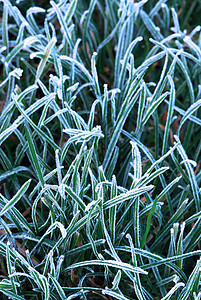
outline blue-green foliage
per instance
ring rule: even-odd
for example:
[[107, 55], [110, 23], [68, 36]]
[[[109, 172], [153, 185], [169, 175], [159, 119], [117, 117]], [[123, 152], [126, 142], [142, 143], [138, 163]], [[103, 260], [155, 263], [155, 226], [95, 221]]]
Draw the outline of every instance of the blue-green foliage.
[[159, 299], [201, 299], [201, 262], [200, 258], [201, 220], [200, 166], [201, 158], [201, 87], [200, 83], [201, 57], [201, 29], [193, 10], [201, 11], [200, 1], [183, 1], [172, 1], [90, 0], [38, 1], [34, 4], [22, 0], [16, 1], [2, 0], [0, 8], [2, 13], [0, 33], [1, 37], [0, 57], [1, 61], [0, 84], [1, 93], [0, 146], [0, 298], [23, 299], [138, 299], [142, 300]]

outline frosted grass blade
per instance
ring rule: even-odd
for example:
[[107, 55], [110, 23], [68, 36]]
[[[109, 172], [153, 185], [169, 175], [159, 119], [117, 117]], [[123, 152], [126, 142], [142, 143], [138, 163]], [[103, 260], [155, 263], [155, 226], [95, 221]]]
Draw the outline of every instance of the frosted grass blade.
[[151, 116], [157, 108], [167, 96], [168, 94], [169, 96], [169, 92], [166, 92], [160, 96], [155, 102], [153, 102], [145, 114], [142, 121], [142, 126], [144, 126], [147, 122]]
[[41, 76], [44, 69], [46, 63], [50, 55], [52, 50], [56, 43], [56, 39], [54, 36], [47, 45], [45, 49], [44, 50], [44, 57], [40, 62], [38, 66], [35, 80], [35, 82], [36, 84], [38, 80]]
[[129, 271], [135, 273], [141, 273], [147, 275], [148, 273], [140, 268], [131, 266], [130, 264], [125, 263], [117, 261], [111, 260], [92, 260], [90, 261], [85, 261], [77, 263], [74, 264], [68, 267], [64, 270], [65, 272], [71, 269], [93, 265], [100, 265], [113, 267], [122, 270]]
[[190, 119], [190, 117], [194, 112], [198, 110], [198, 109], [201, 105], [201, 99], [199, 99], [199, 100], [192, 104], [184, 114], [180, 122], [179, 128], [178, 129], [178, 133], [180, 132], [181, 128], [187, 119]]
[[37, 155], [35, 147], [30, 133], [28, 128], [25, 125], [25, 130], [28, 143], [30, 154], [33, 164], [38, 175], [38, 177], [41, 183], [42, 187], [44, 187], [45, 182], [43, 176], [41, 168], [39, 164]]
[[31, 179], [28, 180], [28, 181], [23, 184], [23, 185], [17, 193], [17, 194], [13, 196], [13, 198], [9, 201], [7, 203], [4, 207], [0, 212], [0, 216], [2, 216], [16, 204], [21, 198], [27, 190], [31, 182]]
[[175, 94], [176, 94], [175, 90], [174, 83], [171, 77], [168, 74], [168, 78], [171, 86], [170, 97], [168, 111], [168, 113], [165, 128], [164, 136], [163, 138], [163, 142], [162, 155], [164, 155], [166, 151], [167, 147], [168, 139], [169, 132], [171, 123], [174, 110], [175, 100]]

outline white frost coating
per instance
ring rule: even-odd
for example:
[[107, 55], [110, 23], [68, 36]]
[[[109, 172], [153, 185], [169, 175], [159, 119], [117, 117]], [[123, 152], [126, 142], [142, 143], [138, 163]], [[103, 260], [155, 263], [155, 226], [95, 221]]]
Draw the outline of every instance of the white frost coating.
[[63, 262], [65, 257], [66, 256], [62, 255], [60, 257], [60, 261]]
[[171, 31], [176, 33], [177, 32], [175, 28], [176, 27], [170, 27], [170, 29]]
[[7, 48], [8, 47], [4, 46], [0, 48], [0, 54], [6, 50]]
[[59, 222], [56, 222], [56, 224], [59, 228], [61, 232], [63, 238], [65, 238], [67, 234], [66, 230], [63, 224]]
[[171, 121], [173, 123], [177, 118], [177, 116], [174, 116]]
[[174, 277], [173, 281], [176, 285], [179, 280], [180, 279], [178, 275], [175, 274]]
[[31, 37], [26, 38], [24, 42], [24, 47], [31, 46], [32, 43], [37, 42], [38, 42], [38, 38], [33, 36], [29, 36]]
[[183, 233], [185, 226], [185, 221], [180, 225], [181, 232], [183, 235]]
[[144, 37], [140, 36], [136, 38], [136, 41], [142, 41], [144, 39], [142, 38]]
[[[67, 88], [67, 91], [72, 91], [73, 92], [78, 88], [79, 84], [79, 82], [75, 83], [74, 85]], [[66, 77], [65, 80], [68, 79], [69, 79], [69, 77], [65, 75], [63, 76]]]
[[90, 210], [92, 206], [96, 204], [96, 201], [94, 200], [88, 204], [85, 209], [85, 213], [86, 212]]
[[134, 8], [137, 12], [139, 8], [145, 4], [148, 0], [142, 0], [142, 1], [138, 3], [134, 3]]
[[[52, 83], [54, 87], [55, 88], [59, 99], [61, 100], [63, 98], [62, 93], [62, 83], [60, 78], [52, 74], [50, 74], [50, 83]], [[69, 80], [69, 76], [65, 75], [63, 77], [63, 84], [68, 78]], [[73, 92], [74, 90], [74, 89], [77, 84], [76, 84], [72, 86], [67, 89], [67, 91], [72, 89]]]
[[137, 146], [137, 143], [133, 141], [130, 141], [130, 143], [133, 148]]
[[[151, 41], [155, 44], [165, 45], [163, 44], [167, 42], [168, 42], [175, 38], [182, 38], [182, 37], [181, 33], [174, 33], [170, 35], [165, 38], [161, 41], [159, 42], [154, 42], [156, 41], [150, 38]], [[182, 47], [179, 51], [178, 50], [176, 55], [179, 56], [183, 51]], [[177, 41], [178, 40], [175, 40], [175, 44]]]
[[23, 70], [19, 68], [17, 68], [15, 69], [9, 73], [9, 77], [12, 76], [17, 77], [15, 78], [20, 79], [21, 75], [22, 77]]
[[98, 253], [98, 255], [99, 259], [104, 260], [104, 258], [102, 254], [100, 253]]
[[41, 54], [41, 52], [34, 52], [30, 54], [30, 59], [36, 58], [35, 57], [39, 54]]
[[[58, 187], [58, 190], [62, 198], [65, 198], [65, 185], [64, 184], [60, 184]], [[59, 168], [61, 169], [64, 167]]]
[[49, 78], [50, 76], [50, 82], [54, 85], [55, 84], [59, 85], [59, 81], [60, 81], [58, 77], [52, 74], [50, 74]]
[[157, 202], [158, 207], [159, 206], [163, 206], [164, 204], [164, 202]]
[[127, 233], [125, 237], [128, 239], [131, 237], [129, 233]]
[[178, 222], [173, 224], [173, 228], [177, 230], [179, 226], [179, 223]]
[[54, 35], [51, 40], [54, 44], [55, 43], [57, 42], [57, 39]]
[[188, 203], [189, 199], [187, 197], [187, 199], [183, 201], [183, 206], [186, 206]]
[[183, 40], [184, 40], [184, 42], [188, 44], [190, 48], [191, 48], [195, 51], [199, 58], [200, 60], [201, 58], [201, 51], [199, 47], [194, 43], [190, 37], [191, 36], [185, 36]]
[[183, 287], [186, 285], [182, 282], [179, 283], [178, 283], [165, 295], [166, 296], [161, 299], [162, 300], [169, 299], [169, 296], [173, 295], [173, 294], [178, 288]]
[[57, 52], [60, 53], [64, 46], [64, 44], [62, 42], [57, 49]]
[[201, 298], [201, 292], [198, 293], [196, 297], [196, 292], [193, 292], [193, 294], [194, 300], [200, 300]]
[[29, 23], [27, 21], [23, 21], [21, 25], [24, 26], [29, 26]]
[[185, 36], [183, 40], [185, 40], [183, 41], [187, 43], [191, 42], [191, 38], [189, 36]]
[[44, 13], [46, 10], [40, 7], [33, 7], [29, 8], [26, 15], [29, 16], [31, 14]]
[[103, 166], [101, 165], [97, 168], [101, 171], [103, 171]]
[[[189, 37], [192, 38], [195, 34], [201, 30], [201, 26], [198, 26], [194, 28], [190, 34], [189, 32]], [[187, 33], [187, 32], [186, 31], [186, 33]]]
[[145, 84], [149, 87], [155, 87], [156, 85], [157, 84], [153, 82], [149, 82]]
[[14, 93], [19, 95], [21, 91], [18, 85], [16, 84], [14, 89]]
[[197, 165], [198, 164], [194, 161], [190, 159], [187, 159], [180, 162], [180, 164], [182, 164], [186, 162], [188, 162], [194, 166], [192, 167], [196, 167]]
[[89, 10], [85, 10], [80, 19], [80, 25], [83, 26], [84, 20], [86, 16], [89, 12]]

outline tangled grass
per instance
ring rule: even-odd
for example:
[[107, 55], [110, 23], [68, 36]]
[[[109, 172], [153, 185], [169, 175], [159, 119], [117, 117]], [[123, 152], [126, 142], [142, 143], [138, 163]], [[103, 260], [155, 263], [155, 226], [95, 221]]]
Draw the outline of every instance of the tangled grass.
[[201, 160], [201, 84], [201, 36], [198, 16], [201, 9], [200, 1], [139, 1], [101, 0], [41, 1], [35, 2], [5, 0], [1, 4], [1, 51], [0, 95], [1, 107], [0, 130], [0, 292], [3, 297], [19, 300], [26, 299], [118, 299], [122, 300], [135, 299], [145, 300], [154, 299], [201, 300], [201, 262], [200, 258], [201, 216], [200, 204]]

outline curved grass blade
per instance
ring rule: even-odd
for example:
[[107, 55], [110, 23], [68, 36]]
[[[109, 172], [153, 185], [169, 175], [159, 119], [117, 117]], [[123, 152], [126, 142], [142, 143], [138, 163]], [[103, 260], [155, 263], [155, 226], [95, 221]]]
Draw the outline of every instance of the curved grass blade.
[[21, 198], [25, 193], [29, 187], [30, 183], [31, 183], [31, 179], [30, 178], [27, 182], [26, 181], [17, 193], [16, 193], [10, 201], [8, 201], [4, 207], [0, 212], [0, 216], [2, 216], [16, 204]]

